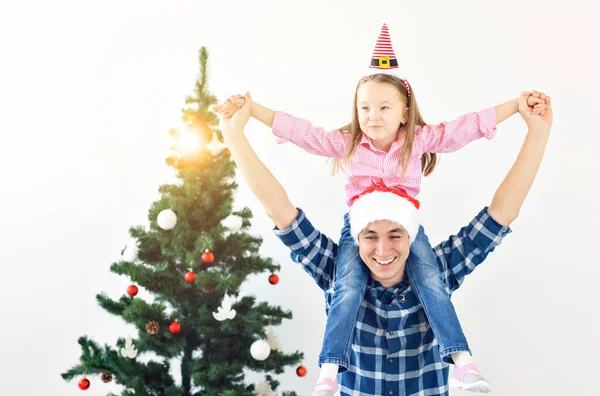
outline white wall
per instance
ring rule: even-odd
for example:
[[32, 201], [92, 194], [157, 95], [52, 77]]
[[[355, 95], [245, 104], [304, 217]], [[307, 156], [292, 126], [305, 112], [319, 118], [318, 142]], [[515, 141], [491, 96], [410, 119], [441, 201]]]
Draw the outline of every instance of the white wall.
[[[0, 200], [3, 211], [0, 232], [0, 357], [1, 395], [79, 395], [76, 383], [65, 384], [58, 375], [79, 359], [78, 335], [87, 334], [101, 343], [110, 343], [134, 330], [98, 308], [94, 296], [101, 291], [117, 298], [129, 283], [108, 270], [126, 240], [129, 225], [145, 224], [148, 206], [158, 197], [157, 186], [170, 180], [172, 173], [164, 164], [168, 130], [178, 122], [185, 95], [191, 93], [197, 70], [197, 49], [207, 45], [211, 56], [211, 89], [221, 97], [249, 89], [256, 101], [309, 119], [330, 128], [348, 121], [354, 86], [369, 58], [383, 18], [388, 21], [400, 64], [413, 85], [426, 121], [435, 123], [513, 98], [523, 89], [537, 88], [552, 95], [555, 114], [553, 132], [540, 173], [511, 235], [453, 298], [474, 353], [497, 395], [598, 395], [599, 316], [597, 307], [598, 243], [598, 117], [600, 7], [593, 1], [498, 2], [468, 1], [241, 1], [4, 1], [0, 2]], [[514, 160], [527, 130], [517, 115], [500, 126], [494, 141], [479, 141], [455, 154], [445, 156], [433, 176], [425, 180], [421, 197], [423, 222], [433, 243], [455, 232], [486, 204]], [[280, 376], [282, 387], [308, 395], [317, 375], [317, 359], [325, 321], [322, 294], [301, 269], [291, 263], [286, 250], [270, 233], [271, 223], [242, 181], [237, 204], [250, 206], [256, 215], [252, 231], [265, 237], [262, 253], [276, 258], [283, 265], [279, 286], [269, 286], [266, 275], [251, 280], [243, 290], [292, 310], [295, 319], [276, 329], [286, 351], [303, 350], [309, 375], [298, 379], [293, 369]], [[253, 120], [247, 130], [257, 152], [287, 189], [293, 202], [302, 207], [320, 229], [337, 239], [345, 210], [342, 178], [331, 179], [325, 159], [311, 156], [292, 146], [277, 146], [267, 130]], [[102, 395], [119, 389], [94, 377], [88, 395]]]

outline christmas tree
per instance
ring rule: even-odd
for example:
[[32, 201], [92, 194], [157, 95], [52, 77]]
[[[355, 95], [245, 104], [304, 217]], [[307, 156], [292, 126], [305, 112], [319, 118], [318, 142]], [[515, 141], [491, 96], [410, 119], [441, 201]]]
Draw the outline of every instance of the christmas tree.
[[[116, 347], [102, 346], [83, 335], [78, 341], [82, 349], [80, 362], [61, 376], [66, 380], [77, 378], [80, 389], [87, 389], [91, 383], [89, 376], [98, 375], [103, 382], [114, 381], [124, 387], [122, 395], [216, 396], [273, 395], [279, 383], [268, 374], [281, 374], [285, 366], [299, 364], [303, 353], [284, 354], [280, 349], [270, 326], [292, 318], [291, 312], [256, 300], [253, 296], [239, 296], [240, 286], [250, 274], [270, 272], [269, 282], [276, 285], [278, 265], [258, 254], [262, 239], [242, 231], [250, 225], [252, 214], [248, 208], [233, 212], [233, 195], [236, 188], [234, 164], [217, 128], [218, 120], [208, 109], [218, 101], [207, 89], [207, 50], [203, 48], [199, 51], [200, 71], [195, 87], [195, 94], [186, 98], [182, 116], [185, 128], [168, 131], [173, 143], [172, 153], [166, 160], [168, 165], [176, 169], [178, 182], [160, 186], [161, 198], [152, 204], [148, 214], [150, 224], [149, 229], [141, 226], [133, 227], [128, 231], [135, 242], [122, 251], [122, 260], [111, 264], [111, 272], [129, 277], [133, 283], [118, 301], [100, 293], [96, 298], [101, 307], [136, 327], [138, 331], [137, 338], [117, 339]], [[244, 382], [244, 368], [265, 373], [265, 381], [255, 391], [255, 386]], [[177, 383], [170, 372], [173, 361], [180, 365], [181, 382]], [[154, 299], [150, 302], [138, 297], [138, 285], [153, 294]], [[305, 370], [301, 365], [296, 372], [304, 376]]]

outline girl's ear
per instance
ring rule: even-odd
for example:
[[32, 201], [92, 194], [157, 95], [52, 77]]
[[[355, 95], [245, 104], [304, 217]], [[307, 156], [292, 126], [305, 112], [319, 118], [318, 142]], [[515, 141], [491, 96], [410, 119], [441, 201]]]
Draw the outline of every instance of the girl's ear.
[[408, 117], [409, 108], [407, 107], [404, 112], [403, 115], [401, 122], [403, 126], [407, 121]]

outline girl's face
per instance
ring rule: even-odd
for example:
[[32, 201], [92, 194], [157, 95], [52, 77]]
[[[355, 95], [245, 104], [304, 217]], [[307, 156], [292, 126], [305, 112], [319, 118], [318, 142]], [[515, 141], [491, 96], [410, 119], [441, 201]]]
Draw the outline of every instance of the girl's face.
[[385, 83], [381, 83], [369, 81], [360, 85], [357, 92], [357, 109], [360, 128], [372, 141], [374, 146], [379, 149], [387, 152], [396, 139], [400, 125], [406, 122], [408, 110], [405, 104], [401, 99], [400, 95], [395, 86]]

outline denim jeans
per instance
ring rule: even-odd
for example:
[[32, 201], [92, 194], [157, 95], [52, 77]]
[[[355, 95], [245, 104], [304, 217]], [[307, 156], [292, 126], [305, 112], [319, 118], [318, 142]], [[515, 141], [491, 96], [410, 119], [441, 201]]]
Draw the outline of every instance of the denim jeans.
[[[346, 213], [338, 249], [333, 297], [329, 309], [322, 347], [318, 364], [331, 363], [340, 365], [340, 372], [345, 371], [349, 364], [349, 354], [357, 316], [364, 297], [369, 271], [359, 255], [359, 250], [350, 234], [349, 215]], [[439, 345], [441, 358], [448, 363], [453, 363], [450, 354], [461, 351], [470, 351], [455, 311], [445, 287], [435, 256], [422, 227], [420, 227], [417, 237], [411, 245], [411, 250], [405, 267], [409, 282], [424, 309]]]
[[451, 354], [462, 351], [471, 352], [445, 285], [442, 276], [436, 257], [422, 226], [420, 226], [418, 234], [411, 246], [411, 250], [406, 265], [406, 271], [410, 285], [422, 305], [439, 345], [440, 355], [443, 361], [447, 363], [452, 363]]

